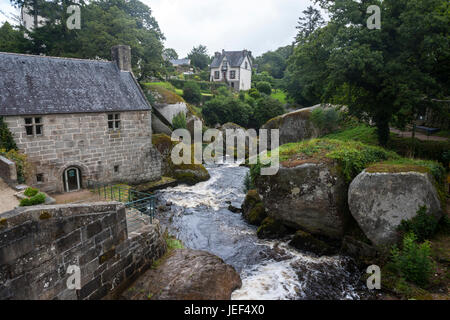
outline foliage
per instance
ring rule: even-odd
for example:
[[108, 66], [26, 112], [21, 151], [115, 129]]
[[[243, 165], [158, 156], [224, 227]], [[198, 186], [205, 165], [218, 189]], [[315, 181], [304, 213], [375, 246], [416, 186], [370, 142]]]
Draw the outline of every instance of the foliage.
[[243, 192], [246, 193], [250, 190], [256, 189], [255, 188], [255, 187], [250, 174], [251, 173], [247, 172], [244, 178], [244, 183]]
[[11, 26], [7, 21], [0, 28], [0, 52], [6, 52], [23, 53], [27, 50], [29, 45], [29, 41], [24, 37], [24, 33], [23, 29]]
[[35, 188], [29, 187], [24, 191], [24, 195], [28, 197], [32, 197], [39, 193], [39, 190]]
[[167, 60], [176, 60], [178, 59], [178, 55], [175, 49], [171, 48], [167, 48], [163, 50], [163, 57]]
[[33, 206], [45, 203], [46, 197], [47, 196], [43, 193], [37, 193], [37, 194], [29, 198], [25, 198], [21, 200], [19, 205], [23, 207], [29, 206]]
[[269, 82], [261, 81], [262, 82], [258, 82], [256, 85], [257, 90], [261, 93], [263, 93], [267, 95], [270, 95], [272, 91], [272, 87], [270, 83]]
[[283, 105], [287, 103], [287, 99], [286, 94], [284, 91], [277, 89], [271, 94], [271, 97], [281, 102]]
[[326, 109], [320, 108], [312, 110], [310, 119], [315, 126], [320, 129], [321, 132], [326, 133], [335, 131], [338, 128], [340, 119], [338, 111], [334, 108], [328, 108]]
[[191, 65], [202, 70], [207, 68], [210, 62], [210, 58], [207, 51], [207, 47], [203, 45], [199, 45], [198, 47], [194, 47], [188, 55], [188, 57], [191, 61]]
[[392, 261], [398, 273], [408, 281], [410, 281], [420, 286], [424, 286], [428, 284], [431, 276], [434, 273], [435, 265], [431, 257], [431, 244], [427, 241], [421, 244], [416, 243], [417, 237], [411, 232], [406, 235], [403, 240], [403, 245], [401, 250], [394, 246], [391, 252], [392, 254]]
[[81, 9], [81, 30], [68, 30], [66, 22], [70, 15], [67, 11], [67, 7], [76, 1], [68, 0], [10, 0], [14, 4], [30, 6], [36, 5], [39, 14], [48, 22], [43, 26], [35, 29], [31, 32], [26, 32], [29, 38], [27, 50], [21, 53], [43, 54], [51, 56], [70, 57], [88, 59], [111, 59], [111, 46], [122, 44], [131, 46], [133, 73], [141, 80], [155, 76], [160, 76], [164, 66], [162, 55], [164, 37], [148, 6], [138, 0], [109, 0], [81, 1], [79, 5]]
[[184, 83], [183, 92], [183, 97], [187, 102], [195, 104], [199, 104], [202, 100], [202, 96], [201, 91], [199, 85], [195, 82], [191, 81]]
[[179, 129], [186, 129], [187, 127], [186, 116], [184, 112], [181, 112], [172, 118], [172, 123], [174, 130]]
[[269, 96], [265, 96], [267, 97], [262, 97], [256, 101], [256, 105], [253, 112], [252, 122], [250, 124], [252, 127], [259, 128], [265, 124], [269, 120], [280, 115], [285, 113], [285, 110], [283, 106], [280, 101]]
[[31, 169], [30, 170], [30, 165], [27, 161], [27, 156], [13, 149], [7, 151], [4, 149], [0, 149], [0, 154], [10, 160], [15, 162], [16, 166], [17, 173], [18, 183], [25, 183]]
[[3, 121], [3, 117], [0, 117], [0, 149], [3, 149], [7, 151], [13, 150], [17, 150], [17, 146], [14, 140], [13, 136], [9, 130], [7, 124]]
[[[326, 27], [320, 28], [311, 33], [305, 41], [297, 46], [288, 64], [288, 71], [286, 77], [287, 88], [293, 98], [301, 104], [319, 100], [347, 105], [350, 113], [363, 119], [371, 119], [376, 123], [379, 145], [386, 146], [389, 139], [389, 125], [395, 117], [396, 121], [407, 123], [413, 121], [418, 114], [424, 114], [425, 108], [435, 108], [439, 100], [443, 100], [450, 95], [450, 86], [448, 81], [450, 46], [448, 39], [450, 28], [450, 16], [448, 12], [448, 0], [376, 0], [372, 2], [347, 0], [336, 1], [328, 0], [318, 0], [322, 8], [328, 11], [331, 20]], [[370, 30], [367, 26], [367, 8], [369, 4], [379, 6], [382, 11], [382, 29]]]
[[438, 220], [431, 214], [427, 214], [427, 206], [423, 206], [417, 211], [417, 215], [412, 219], [407, 221], [404, 219], [399, 227], [399, 231], [406, 233], [410, 233], [411, 232], [415, 234], [417, 238], [417, 240], [421, 242], [425, 240], [429, 239], [433, 236], [437, 229], [438, 225]]
[[299, 18], [298, 24], [295, 28], [299, 30], [296, 38], [296, 43], [302, 43], [317, 29], [324, 25], [324, 21], [319, 10], [311, 6], [310, 6], [305, 10], [303, 12], [303, 16]]

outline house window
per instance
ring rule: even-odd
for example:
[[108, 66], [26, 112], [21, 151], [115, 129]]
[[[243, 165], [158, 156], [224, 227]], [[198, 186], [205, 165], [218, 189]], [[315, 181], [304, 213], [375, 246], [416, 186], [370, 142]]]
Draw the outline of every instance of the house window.
[[25, 128], [27, 136], [38, 136], [43, 134], [43, 125], [42, 118], [40, 117], [27, 117], [29, 118], [25, 118]]
[[120, 114], [116, 113], [118, 114], [108, 114], [108, 128], [111, 130], [119, 130], [120, 128], [120, 122], [121, 124], [120, 118]]
[[230, 71], [230, 79], [235, 79], [236, 77], [236, 71]]
[[219, 71], [215, 71], [214, 73], [214, 77], [215, 79], [219, 79], [220, 77], [220, 72]]
[[235, 83], [233, 81], [231, 84], [232, 89], [233, 88], [235, 88]]
[[114, 168], [114, 172], [117, 173], [119, 172], [119, 165], [115, 165]]
[[245, 69], [248, 69], [248, 64], [249, 63], [245, 62]]
[[36, 175], [36, 179], [37, 183], [40, 183], [44, 182], [44, 175], [41, 173]]

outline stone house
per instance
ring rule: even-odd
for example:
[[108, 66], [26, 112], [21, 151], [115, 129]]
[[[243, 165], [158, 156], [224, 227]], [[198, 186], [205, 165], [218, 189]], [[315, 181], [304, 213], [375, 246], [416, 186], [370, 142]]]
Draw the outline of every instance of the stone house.
[[210, 67], [210, 82], [225, 82], [236, 91], [245, 91], [251, 89], [252, 65], [251, 52], [246, 50], [240, 51], [227, 51], [223, 50], [222, 53], [216, 52]]
[[0, 53], [0, 113], [13, 135], [19, 150], [26, 154], [33, 171], [28, 179], [27, 184], [38, 188], [46, 192], [72, 192], [88, 186], [88, 180], [103, 183], [123, 182], [135, 184], [159, 179], [161, 174], [161, 162], [160, 154], [152, 145], [151, 108], [131, 70], [131, 49], [127, 46], [116, 46], [111, 49], [113, 62], [5, 53]]

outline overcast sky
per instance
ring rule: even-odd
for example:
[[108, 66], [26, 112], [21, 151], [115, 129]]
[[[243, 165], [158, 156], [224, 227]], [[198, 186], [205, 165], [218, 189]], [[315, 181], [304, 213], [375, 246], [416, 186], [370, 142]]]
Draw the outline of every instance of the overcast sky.
[[[210, 55], [223, 49], [230, 50], [238, 50], [247, 49], [252, 51], [255, 57], [263, 53], [291, 43], [296, 33], [295, 27], [298, 19], [302, 12], [307, 6], [313, 3], [309, 0], [141, 0], [151, 8], [156, 19], [166, 37], [165, 46], [176, 50], [181, 58], [186, 56], [193, 46], [206, 45]], [[14, 11], [8, 0], [0, 0], [0, 11], [9, 12]], [[0, 13], [0, 23], [6, 18]]]

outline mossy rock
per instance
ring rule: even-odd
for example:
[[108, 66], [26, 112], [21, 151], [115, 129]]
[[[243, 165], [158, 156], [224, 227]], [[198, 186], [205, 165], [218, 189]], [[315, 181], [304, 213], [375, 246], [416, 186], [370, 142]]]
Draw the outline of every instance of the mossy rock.
[[210, 175], [204, 166], [200, 164], [182, 164], [173, 166], [173, 177], [182, 183], [185, 183], [189, 185], [194, 185], [200, 182], [206, 181], [210, 179]]
[[325, 242], [316, 238], [310, 234], [299, 229], [295, 234], [293, 239], [291, 240], [290, 245], [300, 250], [304, 250], [312, 252], [321, 256], [324, 255], [330, 255], [336, 253], [336, 250]]
[[280, 220], [277, 220], [271, 217], [266, 217], [257, 231], [257, 236], [261, 239], [275, 239], [280, 238], [288, 234], [288, 230]]
[[258, 190], [249, 190], [242, 206], [242, 210], [244, 219], [250, 224], [254, 225], [259, 226], [267, 216], [264, 205], [257, 191]]
[[161, 86], [149, 84], [146, 84], [145, 87], [152, 95], [156, 102], [156, 103], [161, 104], [169, 104], [186, 103], [186, 101], [180, 96], [174, 92], [167, 89]]
[[166, 154], [170, 154], [171, 151], [176, 142], [172, 141], [171, 137], [165, 134], [153, 134], [152, 137], [152, 142], [155, 147], [162, 155]]

